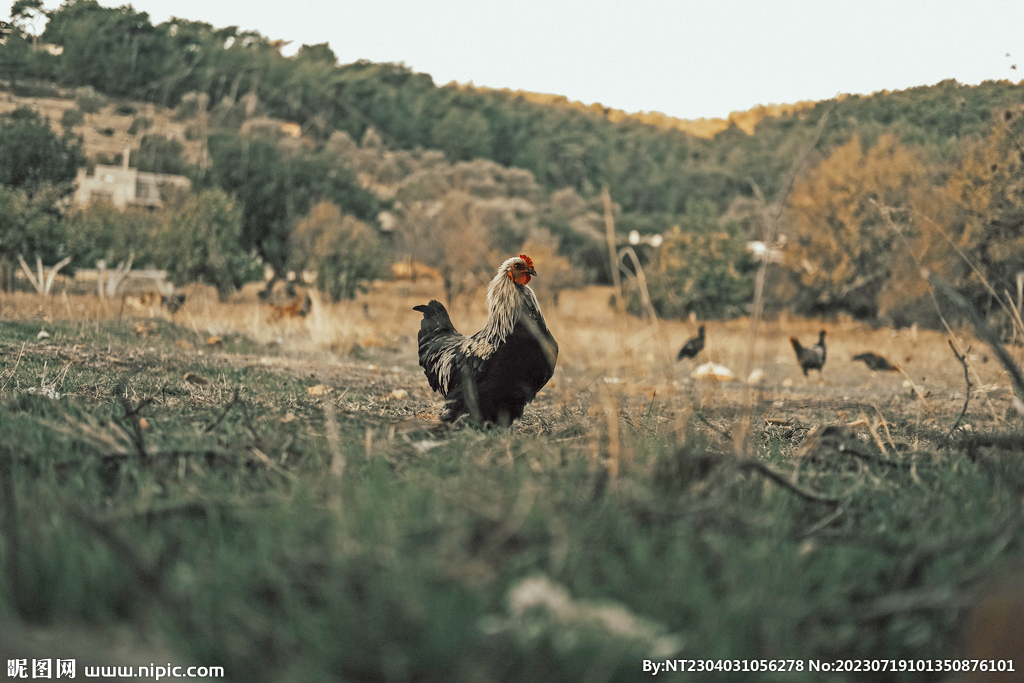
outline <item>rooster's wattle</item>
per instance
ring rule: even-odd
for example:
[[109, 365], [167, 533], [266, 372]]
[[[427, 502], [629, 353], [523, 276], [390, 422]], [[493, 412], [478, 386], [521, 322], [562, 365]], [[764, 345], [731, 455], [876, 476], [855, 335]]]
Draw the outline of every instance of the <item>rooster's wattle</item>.
[[536, 275], [532, 262], [525, 254], [505, 260], [487, 290], [488, 318], [484, 328], [471, 336], [461, 335], [456, 331], [444, 306], [436, 300], [413, 308], [424, 314], [418, 338], [419, 361], [431, 387], [446, 399], [440, 418], [449, 423], [466, 414], [478, 425], [492, 424], [507, 426], [522, 415], [525, 406], [552, 377], [559, 349], [547, 327], [534, 293], [527, 283]]

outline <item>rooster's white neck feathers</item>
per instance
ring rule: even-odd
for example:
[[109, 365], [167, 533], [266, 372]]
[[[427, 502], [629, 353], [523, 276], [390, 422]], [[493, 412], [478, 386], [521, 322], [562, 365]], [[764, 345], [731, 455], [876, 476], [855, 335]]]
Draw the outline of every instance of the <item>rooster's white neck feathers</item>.
[[500, 267], [488, 287], [487, 295], [488, 319], [482, 333], [488, 344], [496, 345], [504, 342], [512, 332], [517, 322], [524, 316], [532, 316], [535, 322], [546, 327], [535, 293], [528, 285], [517, 285], [510, 276], [513, 265], [521, 260], [518, 256], [505, 261]]

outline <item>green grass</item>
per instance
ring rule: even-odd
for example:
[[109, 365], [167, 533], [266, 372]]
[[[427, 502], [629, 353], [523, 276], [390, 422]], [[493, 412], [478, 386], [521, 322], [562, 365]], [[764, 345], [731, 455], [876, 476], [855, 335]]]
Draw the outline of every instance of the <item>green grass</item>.
[[[383, 402], [379, 382], [347, 375], [314, 358], [304, 370], [258, 362], [275, 351], [238, 338], [217, 349], [205, 347], [197, 333], [163, 323], [140, 338], [131, 323], [48, 324], [49, 339], [36, 341], [39, 324], [4, 322], [0, 324], [0, 563], [0, 621], [49, 628], [75, 623], [97, 631], [128, 629], [167, 644], [181, 663], [224, 666], [231, 681], [639, 681], [644, 658], [726, 659], [947, 658], [956, 654], [966, 597], [989, 574], [1021, 558], [1023, 469], [1020, 446], [947, 447], [897, 420], [893, 440], [922, 443], [921, 450], [881, 454], [872, 441], [856, 441], [863, 457], [823, 445], [800, 462], [798, 487], [840, 502], [809, 502], [752, 470], [736, 468], [731, 443], [694, 420], [683, 438], [674, 432], [669, 406], [642, 407], [619, 422], [621, 468], [611, 478], [605, 417], [551, 414], [506, 431], [442, 430], [414, 420], [426, 401]], [[802, 434], [759, 433], [751, 456], [789, 478]], [[524, 579], [541, 578], [539, 605], [530, 610], [510, 604], [510, 595]], [[817, 680], [807, 674], [712, 674], [713, 680]], [[331, 400], [344, 471], [338, 478], [323, 401]], [[324, 399], [305, 390], [323, 380], [335, 390]], [[940, 680], [935, 675], [876, 677], [871, 680]], [[49, 385], [60, 395], [54, 399], [28, 390]], [[187, 371], [209, 379], [203, 386], [184, 381]], [[423, 379], [409, 372], [410, 388]]]

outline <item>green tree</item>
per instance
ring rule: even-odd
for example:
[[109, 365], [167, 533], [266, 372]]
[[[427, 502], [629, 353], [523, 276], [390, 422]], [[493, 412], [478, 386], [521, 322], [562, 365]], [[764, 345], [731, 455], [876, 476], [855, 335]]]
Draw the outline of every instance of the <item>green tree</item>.
[[65, 193], [70, 193], [78, 167], [85, 162], [79, 142], [67, 133], [62, 137], [57, 137], [39, 114], [23, 107], [0, 116], [0, 184], [24, 190], [31, 195], [42, 185], [61, 187]]
[[289, 237], [292, 230], [313, 205], [325, 200], [333, 202], [345, 212], [364, 222], [375, 221], [380, 209], [379, 202], [372, 194], [360, 187], [354, 176], [335, 155], [323, 148], [310, 149], [303, 145], [282, 149], [274, 139], [231, 135], [211, 136], [209, 144], [213, 163], [206, 181], [236, 195], [242, 214], [242, 246], [246, 249], [255, 249], [280, 277], [286, 273], [289, 259]]
[[65, 220], [67, 253], [73, 257], [73, 264], [82, 267], [94, 267], [97, 261], [103, 260], [112, 266], [128, 260], [132, 255], [136, 264], [153, 263], [158, 254], [153, 250], [158, 246], [157, 239], [164, 218], [162, 210], [155, 212], [149, 209], [130, 207], [121, 211], [108, 203], [97, 203], [70, 211]]
[[453, 162], [490, 156], [490, 139], [488, 123], [485, 117], [478, 112], [452, 108], [434, 126], [432, 138], [433, 147], [443, 150]]
[[220, 189], [208, 189], [197, 193], [185, 195], [168, 205], [161, 215], [163, 219], [158, 229], [153, 257], [156, 266], [166, 269], [171, 280], [178, 286], [198, 281], [214, 286], [222, 298], [226, 298], [245, 282], [257, 279], [263, 274], [258, 258], [241, 246], [241, 213], [228, 195]]
[[133, 150], [131, 154], [131, 165], [136, 167], [140, 171], [170, 174], [181, 174], [185, 171], [187, 163], [184, 157], [184, 146], [179, 140], [162, 135], [143, 135], [138, 150]]
[[357, 292], [366, 290], [366, 284], [373, 279], [381, 277], [385, 269], [385, 254], [376, 231], [368, 225], [349, 215], [343, 215], [337, 206], [329, 202], [321, 202], [312, 208], [308, 215], [299, 222], [291, 236], [291, 265], [297, 271], [310, 270], [316, 273], [316, 287], [334, 301], [344, 298], [353, 298]]
[[[744, 313], [752, 298], [755, 263], [746, 248], [746, 239], [735, 222], [722, 224], [715, 214], [716, 208], [708, 203], [692, 206], [680, 224], [673, 227], [667, 234], [646, 274], [651, 302], [658, 314], [664, 317], [684, 317], [694, 312], [702, 318], [719, 317], [735, 317]], [[633, 292], [630, 301], [630, 311], [641, 313], [638, 292]]]
[[15, 25], [4, 44], [0, 44], [0, 74], [9, 81], [11, 90], [16, 92], [18, 88], [18, 80], [28, 77], [31, 72], [32, 50], [30, 41]]
[[[72, 182], [82, 157], [79, 147], [67, 134], [59, 139], [37, 113], [25, 108], [21, 108], [0, 116], [0, 273], [10, 274], [18, 256], [37, 256], [50, 264], [64, 257], [64, 234], [60, 208], [62, 201], [73, 189]], [[5, 277], [2, 284], [5, 288], [11, 285], [10, 277]]]
[[165, 82], [173, 60], [172, 45], [165, 26], [153, 27], [146, 13], [135, 11], [130, 5], [113, 8], [102, 7], [94, 0], [68, 0], [49, 15], [49, 21], [42, 36], [43, 40], [63, 47], [63, 52], [57, 59], [57, 76], [64, 82], [82, 86], [89, 85], [109, 95], [142, 95], [150, 91], [159, 91]]

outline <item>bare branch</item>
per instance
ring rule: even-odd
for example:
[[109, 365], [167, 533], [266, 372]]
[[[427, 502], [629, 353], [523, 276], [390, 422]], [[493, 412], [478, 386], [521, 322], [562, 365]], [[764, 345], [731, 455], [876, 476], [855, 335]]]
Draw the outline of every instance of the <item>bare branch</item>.
[[962, 410], [946, 437], [947, 442], [951, 438], [959, 426], [967, 411], [970, 399], [972, 385], [969, 378], [969, 371], [967, 363], [967, 356], [972, 348], [969, 347], [962, 356], [957, 352], [951, 339], [947, 341], [954, 355], [963, 367], [966, 386], [966, 392], [965, 402]]
[[773, 470], [757, 460], [748, 460], [741, 460], [736, 463], [738, 469], [743, 470], [752, 470], [761, 474], [799, 497], [809, 501], [828, 503], [834, 505], [840, 505], [841, 499], [823, 496], [801, 488], [788, 481], [783, 475]]
[[924, 271], [922, 274], [932, 287], [941, 294], [971, 322], [981, 339], [987, 343], [1010, 377], [1015, 393], [1020, 400], [1024, 401], [1024, 375], [999, 340], [996, 334], [964, 297], [940, 276], [934, 272]]

